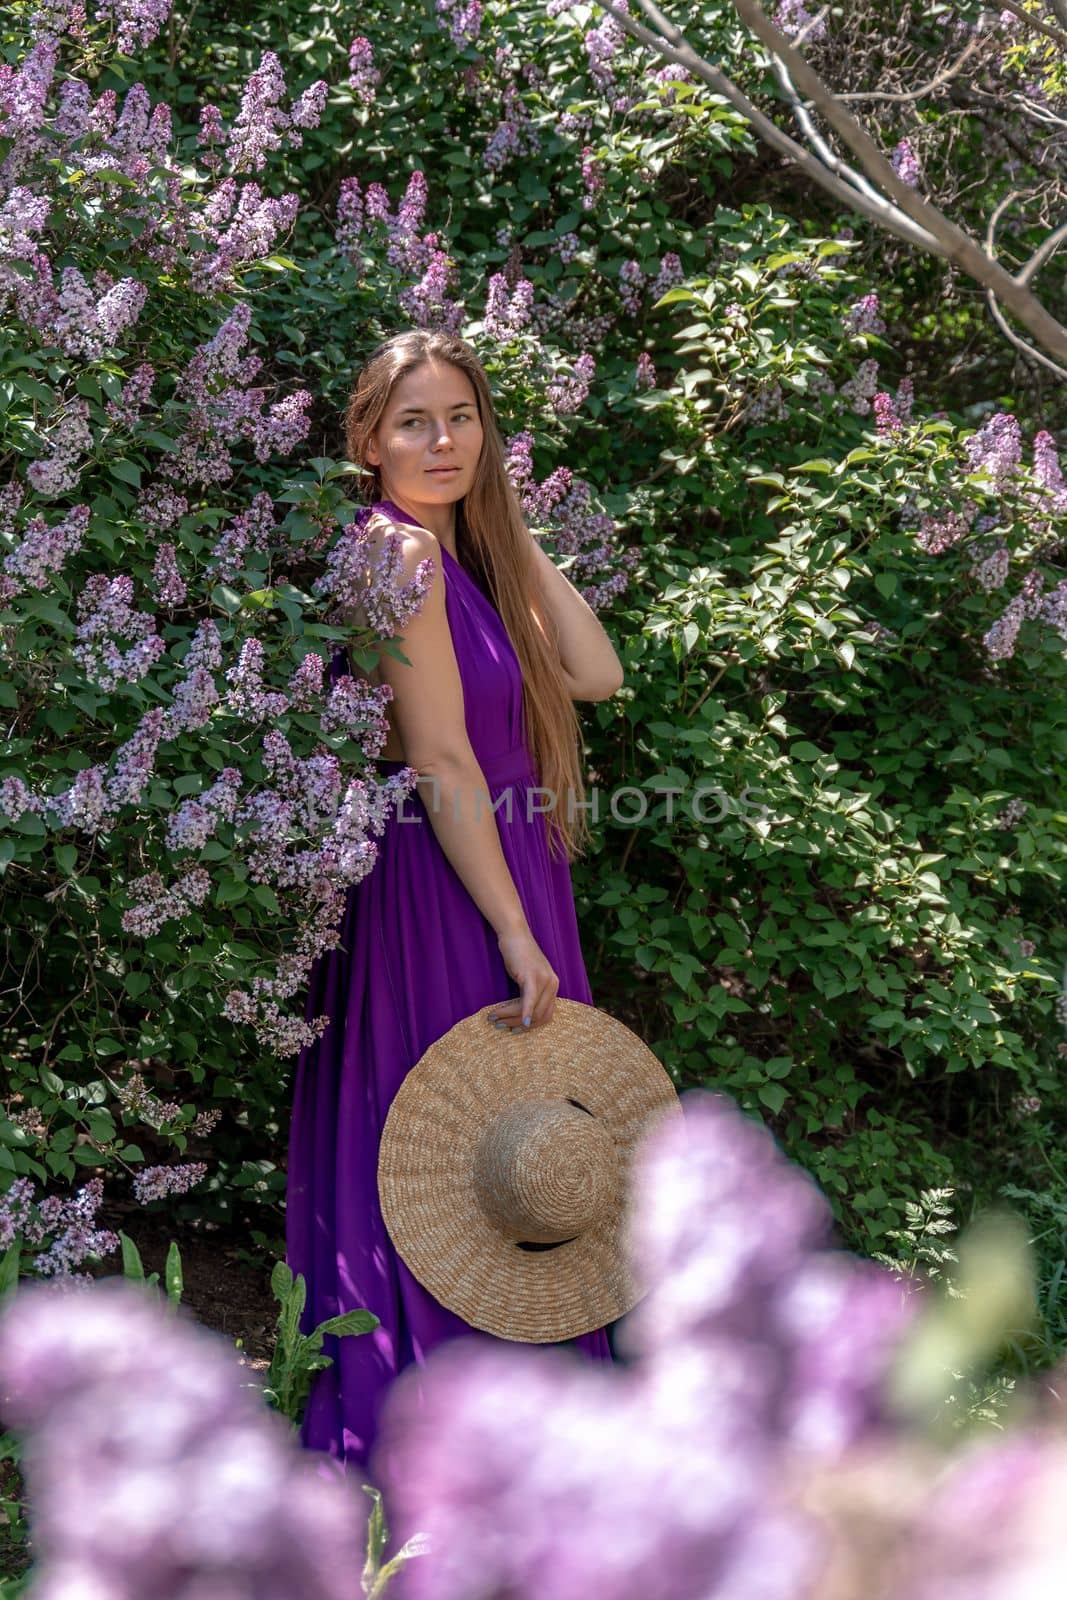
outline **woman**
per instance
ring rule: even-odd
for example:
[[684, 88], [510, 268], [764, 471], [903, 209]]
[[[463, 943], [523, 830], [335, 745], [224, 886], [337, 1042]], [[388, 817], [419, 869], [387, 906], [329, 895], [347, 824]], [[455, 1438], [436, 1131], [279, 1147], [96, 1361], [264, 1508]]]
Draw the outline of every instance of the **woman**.
[[[377, 541], [390, 529], [402, 546], [402, 586], [428, 558], [434, 567], [431, 586], [400, 642], [409, 665], [383, 654], [372, 679], [390, 684], [389, 736], [380, 764], [386, 775], [409, 764], [421, 774], [417, 791], [389, 817], [372, 871], [349, 892], [339, 947], [320, 958], [311, 977], [307, 1016], [330, 1015], [330, 1027], [297, 1060], [289, 1153], [287, 1261], [308, 1283], [303, 1332], [336, 1313], [363, 1307], [381, 1319], [374, 1332], [324, 1342], [335, 1364], [314, 1378], [300, 1435], [304, 1446], [326, 1452], [339, 1470], [368, 1465], [385, 1393], [397, 1372], [449, 1338], [478, 1333], [421, 1287], [394, 1250], [377, 1206], [377, 1149], [389, 1105], [408, 1069], [457, 1022], [494, 1001], [496, 1025], [531, 1031], [552, 1019], [556, 995], [592, 1003], [577, 932], [569, 860], [587, 838], [575, 699], [603, 700], [623, 683], [619, 660], [592, 610], [531, 537], [510, 481], [484, 369], [467, 343], [450, 335], [416, 330], [393, 337], [375, 351], [361, 372], [346, 413], [348, 457], [370, 470], [374, 513], [367, 531]], [[591, 1359], [612, 1360], [606, 1329], [596, 1329], [569, 1342]]]

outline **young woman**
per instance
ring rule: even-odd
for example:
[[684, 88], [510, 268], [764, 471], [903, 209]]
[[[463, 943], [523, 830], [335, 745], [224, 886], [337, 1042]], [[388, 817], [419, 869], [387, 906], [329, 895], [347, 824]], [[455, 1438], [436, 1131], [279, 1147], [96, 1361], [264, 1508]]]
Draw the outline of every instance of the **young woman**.
[[[448, 1338], [477, 1333], [418, 1284], [392, 1246], [377, 1204], [377, 1156], [385, 1116], [404, 1076], [434, 1041], [476, 1010], [495, 1002], [496, 1025], [527, 1033], [551, 1020], [557, 995], [593, 1003], [578, 937], [569, 862], [587, 838], [575, 700], [606, 699], [624, 680], [618, 658], [594, 613], [530, 535], [507, 471], [485, 372], [469, 345], [454, 336], [416, 330], [393, 337], [375, 351], [360, 373], [347, 410], [347, 454], [372, 474], [370, 537], [379, 542], [390, 529], [401, 542], [403, 585], [428, 557], [434, 566], [430, 589], [399, 643], [410, 665], [383, 654], [372, 677], [393, 687], [383, 775], [411, 765], [421, 775], [417, 791], [390, 815], [372, 871], [349, 892], [339, 947], [319, 959], [309, 986], [307, 1017], [329, 1014], [331, 1026], [298, 1059], [290, 1135], [287, 1211], [287, 1261], [309, 1285], [302, 1331], [346, 1310], [369, 1308], [381, 1321], [373, 1333], [325, 1340], [334, 1364], [314, 1379], [300, 1436], [304, 1445], [334, 1457], [339, 1469], [367, 1467], [386, 1390], [398, 1372]], [[595, 1329], [569, 1343], [592, 1359], [612, 1360], [606, 1329]]]

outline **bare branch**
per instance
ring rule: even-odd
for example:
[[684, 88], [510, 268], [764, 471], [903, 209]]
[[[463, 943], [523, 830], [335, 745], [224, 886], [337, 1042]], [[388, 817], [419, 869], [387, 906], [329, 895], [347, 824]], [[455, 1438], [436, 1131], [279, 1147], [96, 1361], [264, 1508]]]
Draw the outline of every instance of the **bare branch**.
[[[985, 42], [977, 32], [970, 39], [964, 49], [954, 62], [937, 73], [927, 84], [916, 90], [904, 92], [878, 91], [855, 91], [836, 94], [839, 101], [867, 101], [912, 102], [921, 99], [934, 90], [955, 78], [973, 53]], [[799, 34], [793, 41], [794, 49], [800, 41]]]
[[[654, 25], [655, 32], [638, 23], [609, 0], [600, 0], [602, 8], [613, 15], [626, 32], [694, 71], [740, 110], [766, 142], [792, 156], [802, 170], [840, 199], [894, 233], [949, 260], [995, 296], [1047, 352], [1067, 362], [1067, 331], [1028, 289], [983, 251], [981, 244], [905, 183], [857, 119], [835, 98], [818, 75], [753, 0], [733, 0], [741, 19], [783, 63], [797, 86], [858, 159], [868, 177], [896, 204], [872, 202], [869, 194], [843, 180], [756, 109], [725, 75], [697, 54], [652, 0], [638, 0], [641, 9]], [[916, 225], [916, 233], [904, 234], [901, 213]]]
[[1027, 284], [1067, 238], [1067, 222], [1064, 222], [1047, 237], [1015, 276], [1017, 282]]
[[[1029, 358], [1037, 362], [1061, 378], [1067, 379], [1067, 371], [1017, 335], [1004, 318], [992, 289], [986, 288], [986, 303], [995, 322], [1007, 340]], [[996, 228], [1000, 218], [1021, 192], [1016, 190], [1003, 197], [994, 209], [987, 224], [985, 246], [990, 259], [996, 260]], [[1030, 275], [1037, 270], [1033, 264], [1039, 251], [1022, 270]], [[1067, 223], [1055, 232], [1067, 237]], [[1055, 234], [1045, 241], [1040, 249], [1045, 250], [1052, 240], [1056, 238]], [[1053, 253], [1055, 246], [1047, 250], [1046, 258]]]

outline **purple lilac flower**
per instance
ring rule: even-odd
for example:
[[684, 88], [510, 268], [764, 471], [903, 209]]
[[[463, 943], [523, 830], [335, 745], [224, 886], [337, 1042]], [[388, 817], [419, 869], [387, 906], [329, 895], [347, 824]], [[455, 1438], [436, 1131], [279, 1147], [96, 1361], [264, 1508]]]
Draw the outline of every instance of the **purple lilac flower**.
[[525, 327], [529, 321], [534, 292], [533, 283], [522, 277], [512, 290], [505, 276], [501, 273], [494, 273], [489, 280], [484, 321], [485, 330], [491, 337], [504, 340]]
[[650, 355], [647, 351], [642, 351], [638, 357], [635, 370], [635, 383], [637, 387], [647, 389], [655, 389], [657, 382], [656, 371]]
[[587, 397], [596, 371], [595, 359], [590, 352], [585, 352], [575, 361], [572, 375], [559, 377], [550, 382], [547, 392], [549, 401], [557, 415], [570, 414], [580, 409]]
[[679, 256], [674, 252], [666, 252], [661, 258], [659, 270], [651, 288], [650, 295], [653, 303], [659, 299], [670, 289], [682, 283], [684, 274]]
[[964, 501], [961, 511], [949, 511], [939, 516], [927, 513], [922, 516], [916, 540], [921, 549], [932, 555], [941, 554], [961, 539], [971, 529], [977, 508], [974, 501]]
[[[12, 821], [17, 822], [24, 813], [38, 814], [43, 808], [43, 802], [33, 794], [19, 775], [12, 774], [0, 779], [0, 811]], [[4, 1248], [1, 1240], [0, 1248]]]
[[169, 17], [172, 0], [98, 0], [97, 10], [102, 15], [110, 17], [117, 31], [117, 47], [123, 55], [132, 55], [137, 48], [143, 49], [152, 44]]
[[440, 25], [448, 30], [452, 42], [456, 48], [461, 50], [474, 43], [479, 36], [483, 14], [482, 0], [435, 0], [435, 9]]
[[155, 379], [155, 370], [150, 363], [140, 363], [124, 383], [118, 401], [107, 401], [105, 407], [109, 419], [118, 426], [131, 429], [139, 422], [143, 411], [150, 402], [152, 389]]
[[[587, 31], [583, 37], [591, 75], [596, 86], [603, 93], [610, 93], [615, 87], [614, 57], [624, 42], [626, 36], [620, 24], [612, 15], [606, 14], [598, 26]], [[619, 9], [629, 13], [628, 0], [619, 0]]]
[[18, 1180], [18, 1193], [10, 1191], [0, 1201], [0, 1240], [10, 1244], [16, 1234], [30, 1247], [41, 1244], [48, 1233], [53, 1235], [50, 1245], [33, 1259], [34, 1270], [44, 1278], [52, 1280], [76, 1277], [75, 1270], [90, 1257], [106, 1254], [118, 1248], [120, 1242], [116, 1232], [94, 1228], [96, 1213], [103, 1199], [103, 1181], [99, 1177], [90, 1180], [71, 1197], [48, 1195], [35, 1203], [32, 1197], [33, 1185], [30, 1179]]
[[37, 589], [45, 587], [49, 579], [60, 572], [69, 558], [80, 550], [89, 526], [90, 507], [80, 504], [71, 508], [59, 523], [50, 526], [43, 516], [36, 516], [28, 522], [18, 545], [5, 555], [3, 562], [4, 577], [0, 579], [0, 598], [9, 599], [26, 587]]
[[115, 1276], [90, 1285], [71, 1303], [38, 1284], [22, 1289], [0, 1319], [0, 1402], [6, 1424], [20, 1433], [30, 1501], [34, 1509], [35, 1577], [42, 1593], [140, 1600], [151, 1594], [231, 1600], [255, 1594], [257, 1600], [350, 1600], [352, 1575], [362, 1569], [361, 1537], [367, 1502], [345, 1483], [325, 1480], [292, 1438], [290, 1426], [241, 1381], [229, 1342], [198, 1324], [184, 1308], [164, 1312], [153, 1293]]
[[891, 436], [902, 432], [904, 427], [896, 411], [893, 399], [888, 393], [882, 391], [875, 394], [872, 404], [877, 433], [882, 436]]
[[1021, 432], [1017, 419], [1011, 413], [996, 413], [973, 435], [964, 441], [963, 447], [970, 473], [984, 473], [999, 484], [1012, 475], [1021, 460]]
[[139, 1204], [143, 1205], [170, 1195], [180, 1195], [186, 1193], [206, 1176], [207, 1166], [203, 1161], [170, 1166], [160, 1165], [145, 1167], [133, 1176], [132, 1189], [134, 1197]]
[[230, 133], [227, 158], [232, 169], [236, 171], [246, 167], [256, 171], [261, 170], [265, 164], [267, 154], [280, 148], [283, 135], [289, 124], [289, 117], [279, 107], [287, 92], [285, 80], [278, 56], [274, 51], [264, 51], [258, 66], [251, 74], [242, 93], [241, 106]]
[[226, 767], [217, 780], [197, 797], [185, 800], [167, 820], [166, 848], [171, 852], [200, 850], [215, 833], [220, 820], [232, 821], [236, 811], [242, 780], [240, 770]]
[[236, 664], [224, 674], [231, 687], [226, 698], [227, 709], [233, 714], [254, 722], [281, 715], [289, 708], [288, 698], [284, 693], [266, 690], [262, 681], [264, 654], [262, 642], [251, 636], [243, 644]]
[[619, 293], [625, 310], [633, 315], [639, 312], [646, 283], [646, 276], [637, 261], [627, 260], [621, 264], [619, 282]]
[[1035, 482], [1052, 497], [1056, 511], [1067, 510], [1067, 491], [1053, 436], [1046, 430], [1040, 430], [1035, 436], [1033, 445], [1034, 459], [1033, 473]]
[[210, 876], [203, 867], [194, 867], [168, 887], [158, 872], [149, 873], [131, 881], [127, 887], [134, 904], [122, 912], [121, 923], [123, 930], [140, 937], [151, 937], [169, 920], [182, 918], [194, 907], [202, 903], [210, 889]]
[[[237, 270], [255, 265], [275, 249], [279, 236], [293, 227], [299, 207], [298, 195], [290, 194], [275, 198], [263, 195], [257, 182], [249, 181], [238, 190], [229, 178], [217, 193], [223, 203], [215, 213], [209, 213], [205, 231], [215, 248], [194, 252], [189, 273], [191, 285], [200, 292], [213, 295], [235, 284]], [[232, 218], [229, 213], [230, 201], [235, 201]]]
[[[120, 682], [138, 682], [154, 666], [166, 649], [165, 640], [157, 634], [155, 618], [149, 613], [136, 611], [132, 608], [133, 580], [123, 574], [110, 581], [105, 574], [94, 574], [87, 579], [78, 601], [79, 622], [72, 654], [91, 681], [107, 692], [114, 690]], [[129, 642], [130, 648], [123, 652], [116, 641]]]
[[597, 196], [604, 190], [603, 164], [595, 157], [592, 146], [584, 146], [581, 153], [581, 174], [584, 192], [582, 199], [582, 209], [589, 210], [594, 208]]
[[187, 585], [181, 575], [177, 562], [175, 545], [170, 542], [165, 542], [160, 545], [153, 567], [153, 581], [155, 597], [158, 604], [172, 610], [183, 603], [187, 594]]
[[17, 68], [7, 64], [0, 64], [0, 136], [15, 137], [36, 133], [44, 118], [46, 104], [51, 89], [58, 56], [59, 38], [47, 35], [37, 40]]
[[[775, 23], [786, 36], [792, 38], [801, 32], [812, 20], [814, 14], [807, 10], [803, 0], [781, 0], [774, 16]], [[826, 27], [825, 18], [820, 17], [806, 37], [808, 41], [820, 40], [826, 36]]]
[[359, 242], [362, 234], [364, 218], [363, 200], [358, 179], [351, 177], [342, 180], [338, 195], [335, 230], [338, 247], [352, 260], [359, 261]]
[[509, 82], [504, 86], [503, 99], [504, 116], [492, 135], [483, 157], [485, 168], [491, 172], [499, 172], [512, 158], [539, 154], [541, 147], [541, 139], [514, 84]]
[[877, 391], [879, 362], [873, 358], [868, 358], [861, 363], [854, 377], [841, 385], [839, 394], [850, 402], [850, 409], [857, 415], [866, 415], [871, 412], [874, 395]]
[[331, 615], [340, 620], [347, 611], [362, 606], [368, 624], [379, 638], [393, 638], [402, 632], [414, 616], [418, 616], [434, 576], [434, 559], [427, 557], [419, 563], [409, 584], [398, 583], [403, 570], [402, 548], [395, 534], [387, 533], [374, 559], [370, 585], [366, 584], [365, 573], [371, 562], [371, 551], [366, 526], [370, 512], [358, 515], [339, 533], [338, 540], [326, 557], [325, 570], [312, 584], [312, 594], [330, 597], [336, 609]]
[[463, 306], [450, 298], [455, 269], [452, 259], [443, 251], [434, 251], [429, 265], [418, 283], [400, 292], [398, 301], [401, 308], [415, 326], [456, 333], [463, 320]]
[[93, 450], [93, 437], [89, 422], [88, 403], [79, 397], [69, 402], [49, 438], [51, 453], [47, 459], [33, 462], [27, 469], [26, 476], [38, 494], [51, 497], [66, 493], [76, 487], [82, 468], [79, 460]]
[[886, 325], [880, 314], [879, 307], [879, 297], [877, 293], [871, 293], [858, 299], [847, 308], [843, 318], [843, 325], [852, 334], [883, 334], [886, 330]]
[[375, 101], [377, 89], [381, 81], [381, 72], [375, 67], [373, 47], [369, 39], [364, 36], [359, 36], [351, 41], [348, 54], [349, 70], [348, 84], [358, 99], [366, 106], [371, 106]]
[[243, 568], [249, 552], [268, 553], [277, 528], [272, 497], [262, 490], [253, 499], [247, 511], [238, 514], [227, 524], [211, 552], [208, 562], [208, 570], [227, 581], [232, 581]]
[[891, 161], [893, 170], [901, 181], [911, 187], [917, 187], [921, 174], [919, 164], [912, 145], [906, 137], [898, 142], [893, 151]]

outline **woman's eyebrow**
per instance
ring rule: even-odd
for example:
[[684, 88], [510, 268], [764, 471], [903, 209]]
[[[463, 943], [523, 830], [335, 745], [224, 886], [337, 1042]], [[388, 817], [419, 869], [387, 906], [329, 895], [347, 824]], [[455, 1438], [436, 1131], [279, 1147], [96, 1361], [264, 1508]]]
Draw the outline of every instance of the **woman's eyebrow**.
[[[473, 409], [474, 405], [473, 401], [460, 401], [454, 402], [446, 409], [453, 410], [461, 408], [466, 409]], [[406, 407], [396, 414], [399, 416], [404, 416], [410, 414], [424, 414], [425, 408], [419, 407]]]

